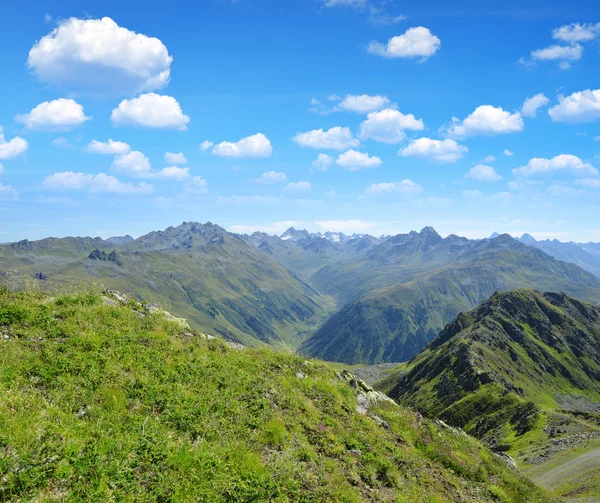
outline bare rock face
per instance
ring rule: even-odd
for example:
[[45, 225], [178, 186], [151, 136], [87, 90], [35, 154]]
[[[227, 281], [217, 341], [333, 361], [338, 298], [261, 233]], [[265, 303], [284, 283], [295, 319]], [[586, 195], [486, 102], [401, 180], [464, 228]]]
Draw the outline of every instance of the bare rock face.
[[339, 376], [339, 378], [349, 383], [357, 392], [357, 412], [363, 415], [366, 415], [371, 407], [377, 403], [386, 402], [396, 405], [396, 402], [386, 395], [380, 392], [375, 390], [361, 379], [358, 379], [348, 372], [344, 370]]

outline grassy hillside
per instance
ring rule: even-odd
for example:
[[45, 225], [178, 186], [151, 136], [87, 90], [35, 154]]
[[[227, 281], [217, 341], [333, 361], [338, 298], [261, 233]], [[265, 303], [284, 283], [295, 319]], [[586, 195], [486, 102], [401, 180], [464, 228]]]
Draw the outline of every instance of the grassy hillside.
[[[98, 239], [82, 238], [47, 239], [34, 242], [25, 241], [0, 247], [0, 271], [15, 271], [30, 278], [36, 276], [45, 278], [40, 284], [50, 290], [79, 283], [83, 280], [97, 279], [108, 288], [123, 291], [151, 302], [160, 303], [175, 314], [187, 318], [192, 325], [199, 329], [250, 345], [265, 343], [278, 346], [294, 346], [323, 319], [329, 307], [315, 291], [286, 269], [236, 236], [213, 224], [184, 223], [180, 226], [154, 232], [122, 245], [114, 245]], [[97, 248], [108, 255], [115, 250], [116, 261], [88, 258]]]
[[[408, 274], [411, 279], [396, 285], [370, 292], [344, 306], [303, 343], [302, 351], [314, 357], [353, 364], [407, 361], [414, 356], [460, 313], [474, 308], [495, 292], [521, 288], [561, 291], [596, 304], [600, 304], [600, 279], [571, 264], [560, 262], [540, 251], [517, 242], [508, 236], [501, 236], [491, 241], [471, 242], [460, 238], [437, 241], [435, 245], [423, 245], [423, 236], [418, 235], [408, 241], [394, 245], [393, 238], [373, 250], [379, 258], [382, 254], [379, 248], [385, 246], [387, 261], [377, 260], [351, 264], [348, 280], [354, 283], [361, 282], [363, 291], [384, 281], [393, 284], [395, 278]], [[416, 272], [416, 267], [433, 269]], [[348, 281], [344, 275], [337, 272], [342, 281]]]
[[[425, 350], [411, 361], [403, 375], [386, 379], [380, 386], [401, 403], [412, 407], [431, 417], [439, 417], [486, 441], [497, 449], [518, 451], [531, 443], [546, 439], [558, 422], [563, 430], [570, 424], [576, 431], [599, 430], [600, 416], [595, 419], [594, 409], [600, 401], [600, 309], [580, 302], [563, 294], [547, 293], [543, 294], [530, 290], [519, 290], [494, 295], [474, 311], [461, 315], [444, 329]], [[586, 414], [569, 416], [569, 412]]]
[[486, 502], [548, 502], [548, 496], [501, 461], [475, 440], [424, 419], [388, 402], [373, 405], [365, 415], [358, 412], [357, 390], [345, 379], [324, 364], [268, 350], [238, 350], [189, 330], [160, 313], [137, 303], [122, 304], [92, 292], [49, 297], [0, 289], [0, 425], [0, 500], [10, 502], [32, 501], [241, 502]]

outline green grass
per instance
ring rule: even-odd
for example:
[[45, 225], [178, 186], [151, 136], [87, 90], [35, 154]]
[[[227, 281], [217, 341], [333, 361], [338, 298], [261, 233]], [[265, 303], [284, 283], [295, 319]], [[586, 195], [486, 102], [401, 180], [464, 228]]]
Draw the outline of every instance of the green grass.
[[0, 294], [0, 501], [75, 502], [361, 502], [365, 501], [416, 502], [547, 502], [549, 496], [517, 473], [507, 468], [477, 441], [431, 423], [400, 407], [385, 403], [371, 410], [390, 425], [384, 429], [369, 417], [356, 413], [355, 391], [326, 364], [270, 350], [234, 350], [218, 340], [207, 340], [198, 334], [183, 335], [179, 326], [158, 314], [143, 314], [126, 306], [110, 307], [93, 290], [49, 298], [35, 293], [13, 293], [5, 289]]

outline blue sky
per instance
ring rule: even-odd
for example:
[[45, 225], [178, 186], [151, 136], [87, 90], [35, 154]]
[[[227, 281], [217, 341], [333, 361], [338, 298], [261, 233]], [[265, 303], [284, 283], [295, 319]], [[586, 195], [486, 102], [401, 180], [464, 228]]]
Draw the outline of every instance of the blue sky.
[[431, 225], [441, 233], [483, 238], [494, 231], [580, 241], [600, 241], [600, 80], [600, 6], [597, 2], [545, 0], [487, 2], [458, 0], [450, 7], [442, 0], [409, 3], [375, 0], [207, 0], [190, 7], [189, 2], [94, 2], [78, 1], [9, 3], [0, 19], [0, 128], [0, 242], [49, 236], [139, 234], [187, 221], [212, 221], [236, 232], [263, 230], [278, 234], [291, 225], [317, 231], [396, 233]]

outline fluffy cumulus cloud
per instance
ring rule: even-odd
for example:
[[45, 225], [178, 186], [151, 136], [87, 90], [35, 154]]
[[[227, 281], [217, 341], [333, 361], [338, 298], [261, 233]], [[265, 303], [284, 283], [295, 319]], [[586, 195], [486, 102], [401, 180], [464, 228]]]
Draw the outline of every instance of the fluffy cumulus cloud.
[[140, 151], [132, 151], [127, 154], [116, 156], [112, 164], [111, 169], [116, 172], [124, 175], [142, 178], [149, 178], [152, 176], [150, 160]]
[[200, 150], [205, 151], [205, 152], [210, 150], [213, 146], [214, 144], [212, 141], [206, 140], [199, 145]]
[[365, 195], [377, 195], [389, 193], [393, 193], [410, 194], [419, 193], [422, 191], [422, 187], [409, 179], [405, 179], [397, 182], [390, 182], [376, 183], [369, 186], [365, 191]]
[[187, 160], [183, 153], [178, 153], [166, 152], [164, 156], [164, 160], [169, 164], [176, 165], [183, 165], [187, 164]]
[[26, 114], [17, 115], [14, 119], [18, 122], [25, 125], [27, 129], [34, 131], [67, 131], [82, 125], [92, 118], [86, 116], [82, 105], [71, 99], [60, 98], [56, 100], [41, 103]]
[[131, 147], [126, 143], [110, 139], [106, 142], [103, 142], [95, 140], [92, 140], [85, 148], [86, 151], [90, 153], [100, 154], [117, 155], [121, 155], [129, 153], [131, 151]]
[[391, 101], [386, 96], [376, 95], [368, 95], [365, 94], [361, 95], [347, 95], [337, 104], [337, 109], [344, 111], [349, 111], [359, 113], [367, 113], [383, 109], [391, 104]]
[[542, 93], [539, 93], [534, 96], [525, 100], [523, 104], [521, 112], [523, 116], [528, 117], [536, 117], [538, 110], [543, 107], [549, 103], [549, 99]]
[[58, 27], [38, 41], [29, 52], [28, 66], [40, 80], [80, 93], [126, 95], [163, 88], [168, 84], [172, 59], [165, 46], [159, 39], [136, 33], [117, 25], [111, 18], [105, 17], [101, 19], [84, 19], [70, 18], [60, 23]]
[[134, 126], [150, 128], [161, 128], [168, 129], [187, 130], [187, 125], [190, 121], [189, 117], [183, 113], [180, 105], [174, 97], [161, 95], [153, 93], [147, 93], [133, 99], [126, 99], [120, 102], [117, 108], [112, 111], [111, 118], [112, 123], [116, 126]]
[[453, 139], [440, 140], [424, 137], [412, 141], [405, 147], [400, 150], [398, 154], [404, 157], [420, 157], [426, 159], [430, 162], [437, 164], [448, 164], [453, 163], [461, 159], [468, 150], [466, 146], [461, 145]]
[[462, 121], [454, 117], [450, 125], [443, 127], [442, 130], [447, 136], [458, 139], [462, 139], [473, 136], [486, 135], [495, 135], [519, 132], [524, 131], [524, 123], [520, 113], [511, 113], [502, 109], [501, 107], [494, 107], [490, 105], [481, 105], [472, 113]]
[[416, 119], [414, 115], [410, 114], [406, 115], [395, 109], [388, 108], [381, 111], [369, 113], [366, 120], [360, 124], [360, 139], [363, 140], [371, 139], [380, 142], [390, 144], [395, 144], [403, 141], [406, 137], [405, 130], [424, 130], [424, 124], [422, 120]]
[[126, 183], [121, 182], [115, 177], [101, 173], [95, 176], [90, 186], [90, 192], [95, 193], [119, 194], [126, 195], [151, 194], [155, 191], [152, 185], [143, 182], [138, 184]]
[[292, 182], [288, 184], [284, 187], [284, 190], [291, 191], [299, 192], [306, 191], [310, 190], [311, 186], [310, 182], [304, 181], [301, 181], [297, 182]]
[[262, 174], [259, 178], [255, 179], [257, 183], [268, 184], [287, 182], [287, 176], [282, 172], [277, 172], [272, 170]]
[[85, 189], [92, 193], [131, 194], [152, 194], [155, 188], [151, 185], [146, 183], [141, 183], [136, 185], [131, 183], [124, 183], [112, 176], [101, 173], [95, 176], [91, 174], [68, 171], [53, 174], [46, 177], [42, 183], [43, 188], [55, 190], [80, 190]]
[[26, 151], [28, 147], [28, 144], [26, 140], [20, 137], [15, 137], [8, 141], [5, 138], [2, 126], [0, 126], [0, 159], [4, 160], [8, 160], [16, 157], [20, 155]]
[[360, 152], [352, 149], [339, 155], [336, 160], [336, 164], [351, 171], [357, 171], [362, 169], [375, 168], [379, 167], [382, 163], [382, 160], [376, 156], [369, 156], [369, 154]]
[[228, 157], [261, 157], [263, 158], [272, 156], [272, 147], [268, 138], [263, 133], [258, 133], [253, 135], [243, 138], [236, 142], [230, 142], [224, 141], [214, 146], [212, 150], [213, 155]]
[[470, 169], [465, 175], [465, 178], [476, 180], [482, 182], [497, 182], [502, 180], [502, 176], [497, 173], [493, 167], [481, 164], [479, 164]]
[[387, 43], [383, 44], [375, 41], [371, 42], [368, 48], [369, 52], [387, 58], [419, 58], [424, 61], [435, 54], [439, 49], [441, 45], [441, 41], [437, 36], [433, 35], [429, 29], [424, 27], [411, 27], [404, 34], [390, 38]]
[[90, 174], [69, 171], [63, 172], [55, 173], [46, 177], [42, 183], [42, 187], [49, 189], [57, 189], [74, 190], [81, 189], [89, 185], [93, 181], [94, 176]]
[[590, 41], [596, 38], [600, 35], [600, 23], [593, 24], [587, 23], [582, 24], [578, 23], [573, 23], [573, 24], [562, 26], [553, 30], [552, 34], [553, 38], [565, 42], [573, 43]]
[[297, 145], [304, 147], [308, 147], [316, 149], [341, 150], [349, 148], [357, 147], [360, 143], [358, 139], [353, 138], [350, 128], [337, 126], [333, 127], [326, 131], [319, 129], [303, 133], [297, 133], [292, 139]]
[[332, 165], [334, 161], [333, 157], [329, 155], [324, 153], [320, 153], [316, 160], [312, 161], [312, 169], [319, 171], [326, 171]]
[[526, 177], [530, 177], [538, 175], [543, 175], [561, 172], [565, 172], [580, 175], [592, 175], [597, 176], [599, 173], [595, 167], [576, 156], [568, 154], [562, 154], [550, 159], [542, 158], [534, 158], [529, 161], [527, 165], [512, 170], [515, 176]]
[[511, 151], [507, 149], [506, 148], [503, 152], [504, 155], [508, 157], [510, 157], [514, 156], [514, 152]]
[[559, 103], [549, 109], [549, 115], [554, 122], [561, 122], [576, 123], [591, 122], [600, 118], [600, 89], [592, 90], [587, 90], [576, 92], [568, 96], [559, 96]]
[[581, 59], [583, 55], [583, 46], [577, 44], [566, 46], [554, 45], [538, 50], [532, 51], [531, 56], [533, 60], [550, 61], [560, 60], [567, 61], [576, 61]]
[[190, 179], [189, 167], [188, 169], [187, 167], [183, 168], [178, 166], [170, 166], [163, 169], [155, 173], [153, 173], [152, 177], [168, 181], [177, 182], [182, 182]]

